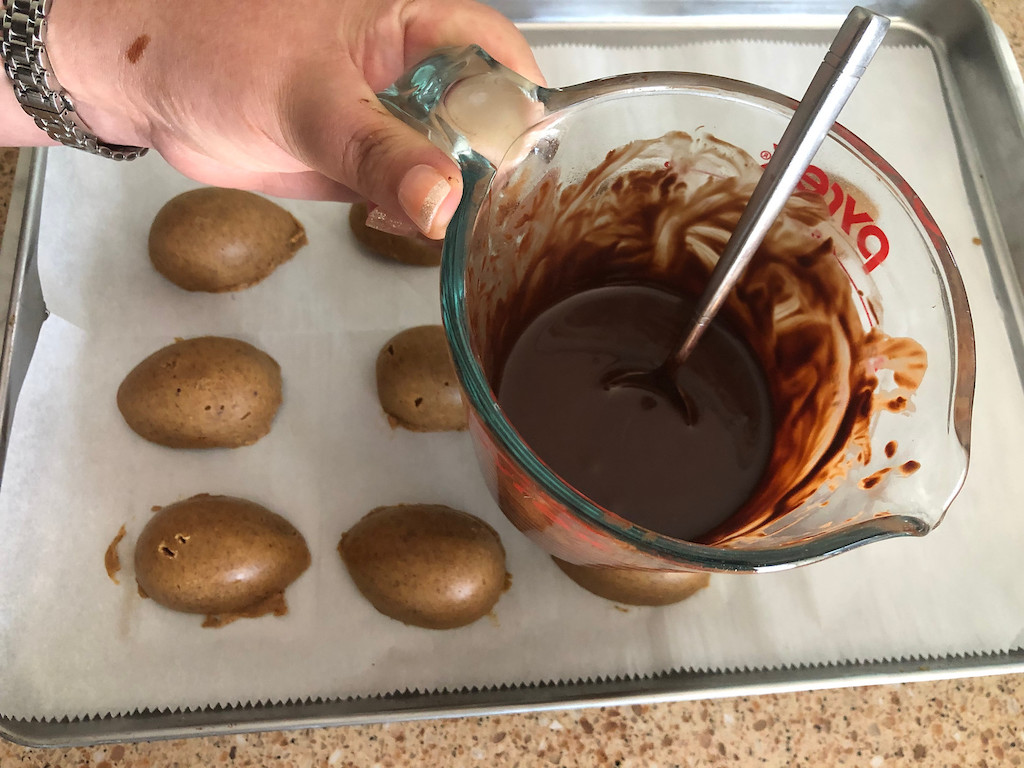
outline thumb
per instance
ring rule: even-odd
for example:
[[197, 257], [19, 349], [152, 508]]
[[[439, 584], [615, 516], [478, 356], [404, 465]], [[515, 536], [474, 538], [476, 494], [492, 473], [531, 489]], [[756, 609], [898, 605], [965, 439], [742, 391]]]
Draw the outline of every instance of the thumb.
[[290, 112], [293, 116], [292, 125], [284, 129], [294, 153], [310, 167], [352, 189], [393, 216], [404, 215], [429, 238], [441, 239], [461, 199], [462, 189], [461, 173], [453, 160], [425, 137], [390, 114], [367, 85], [350, 87], [331, 90], [326, 96], [322, 89], [314, 97], [294, 103]]

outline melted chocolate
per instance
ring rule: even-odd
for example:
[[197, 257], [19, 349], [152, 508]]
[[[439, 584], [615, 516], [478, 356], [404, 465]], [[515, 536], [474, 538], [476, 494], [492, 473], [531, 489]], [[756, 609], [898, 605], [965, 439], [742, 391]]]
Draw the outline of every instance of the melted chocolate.
[[656, 287], [630, 285], [599, 288], [576, 294], [543, 312], [525, 329], [506, 359], [498, 391], [499, 404], [534, 452], [567, 482], [596, 503], [648, 529], [677, 538], [693, 540], [725, 522], [748, 499], [760, 479], [771, 452], [773, 434], [770, 399], [764, 375], [746, 344], [719, 322], [713, 323], [685, 366], [678, 371], [677, 384], [693, 405], [693, 423], [660, 391], [607, 383], [619, 372], [653, 370], [672, 352], [693, 309], [693, 302]]
[[[742, 150], [707, 136], [694, 137], [676, 132], [654, 140], [637, 141], [613, 151], [581, 180], [568, 182], [552, 169], [538, 180], [512, 175], [487, 204], [488, 226], [478, 228], [472, 248], [482, 255], [467, 277], [467, 303], [474, 346], [493, 388], [500, 391], [511, 422], [543, 459], [548, 450], [552, 469], [606, 506], [625, 523], [643, 520], [663, 531], [669, 513], [650, 513], [621, 507], [629, 493], [622, 485], [642, 461], [590, 471], [600, 486], [573, 475], [593, 440], [580, 432], [528, 426], [538, 413], [553, 417], [558, 408], [540, 400], [551, 383], [506, 383], [503, 370], [518, 341], [544, 312], [586, 291], [617, 285], [657, 286], [676, 296], [699, 296], [762, 171], [757, 162]], [[774, 225], [720, 314], [743, 340], [766, 376], [774, 428], [767, 464], [740, 478], [733, 469], [719, 469], [674, 485], [676, 498], [711, 498], [713, 486], [740, 485], [718, 501], [733, 512], [710, 531], [700, 530], [726, 512], [699, 512], [687, 532], [706, 544], [727, 545], [753, 535], [808, 501], [820, 487], [835, 487], [853, 469], [871, 460], [871, 423], [878, 410], [904, 410], [927, 369], [927, 356], [919, 343], [865, 328], [857, 305], [871, 306], [852, 286], [846, 271], [862, 268], [854, 245], [832, 218], [823, 197], [798, 189]], [[582, 384], [568, 400], [597, 394], [592, 384]], [[635, 399], [639, 413], [648, 392], [614, 393]], [[542, 449], [538, 443], [545, 433], [565, 443]], [[534, 524], [541, 528], [547, 521], [539, 510]], [[529, 509], [529, 499], [520, 499], [516, 508]], [[653, 368], [665, 353], [649, 357]], [[880, 372], [892, 386], [880, 386]], [[762, 481], [745, 485], [755, 473]], [[623, 351], [613, 344], [611, 358]]]

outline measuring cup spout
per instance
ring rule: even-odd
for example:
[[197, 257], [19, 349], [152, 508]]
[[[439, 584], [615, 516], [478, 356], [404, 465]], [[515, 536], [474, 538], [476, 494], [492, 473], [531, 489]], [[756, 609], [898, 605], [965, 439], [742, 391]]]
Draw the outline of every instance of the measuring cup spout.
[[463, 166], [482, 160], [493, 169], [498, 166], [512, 142], [544, 115], [544, 106], [538, 96], [539, 86], [500, 64], [477, 45], [461, 49], [441, 49], [416, 65], [391, 86], [376, 95], [390, 112], [426, 136], [434, 144], [449, 154]]

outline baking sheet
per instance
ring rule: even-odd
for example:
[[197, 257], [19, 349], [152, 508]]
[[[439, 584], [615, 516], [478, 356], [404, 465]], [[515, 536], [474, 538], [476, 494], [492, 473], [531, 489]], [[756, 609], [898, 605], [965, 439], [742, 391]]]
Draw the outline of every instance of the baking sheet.
[[[0, 545], [0, 653], [0, 712], [23, 717], [298, 698], [646, 673], [675, 668], [716, 669], [1015, 648], [1020, 642], [1022, 592], [1014, 583], [1013, 561], [1023, 536], [1012, 524], [1014, 460], [1010, 430], [1024, 407], [985, 264], [968, 211], [930, 55], [925, 49], [884, 51], [858, 92], [871, 100], [844, 113], [844, 122], [887, 156], [922, 194], [960, 258], [975, 318], [979, 364], [973, 467], [967, 486], [942, 527], [926, 539], [885, 542], [797, 572], [749, 577], [715, 577], [709, 590], [676, 607], [622, 611], [577, 589], [501, 518], [477, 477], [467, 436], [395, 433], [384, 427], [372, 388], [372, 361], [383, 340], [404, 326], [437, 320], [436, 273], [401, 269], [358, 254], [346, 229], [344, 208], [327, 204], [285, 203], [308, 227], [311, 244], [264, 284], [234, 296], [191, 296], [161, 281], [145, 259], [145, 233], [158, 206], [191, 185], [153, 158], [126, 167], [59, 150], [50, 155], [39, 266], [50, 311], [19, 405], [0, 501], [7, 539]], [[287, 592], [293, 613], [284, 618], [239, 622], [219, 631], [199, 630], [197, 617], [178, 616], [135, 598], [128, 571], [119, 589], [108, 582], [99, 562], [120, 521], [129, 520], [129, 545], [153, 505], [202, 491], [244, 494], [289, 516], [310, 540], [315, 565]], [[446, 502], [482, 514], [502, 532], [515, 582], [498, 606], [496, 618], [450, 634], [407, 628], [376, 615], [354, 592], [333, 550], [339, 534], [373, 505], [413, 500]], [[119, 420], [112, 395], [125, 371], [171, 337], [220, 332], [254, 341], [280, 360], [285, 371], [286, 401], [270, 436], [251, 448], [216, 454], [171, 451], [139, 441]], [[616, 70], [686, 68], [738, 76], [798, 95], [824, 50], [775, 45], [744, 62], [751, 71], [730, 70], [752, 45], [659, 49], [637, 64], [642, 50], [615, 51]], [[551, 67], [595, 66], [609, 51], [540, 51], [549, 79], [566, 83], [602, 73], [589, 70], [554, 72]], [[922, 94], [920, 109], [893, 110], [878, 120], [879, 104], [904, 104], [906, 89]], [[73, 205], [103, 189], [112, 193], [100, 210]]]

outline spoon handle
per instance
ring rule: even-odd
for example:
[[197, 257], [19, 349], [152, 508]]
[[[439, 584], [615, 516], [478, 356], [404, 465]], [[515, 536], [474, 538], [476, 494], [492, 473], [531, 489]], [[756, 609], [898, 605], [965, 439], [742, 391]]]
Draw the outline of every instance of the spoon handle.
[[696, 306], [693, 323], [674, 358], [677, 365], [685, 361], [737, 282], [799, 182], [882, 41], [890, 24], [889, 18], [856, 6], [844, 22], [806, 91], [753, 192]]

